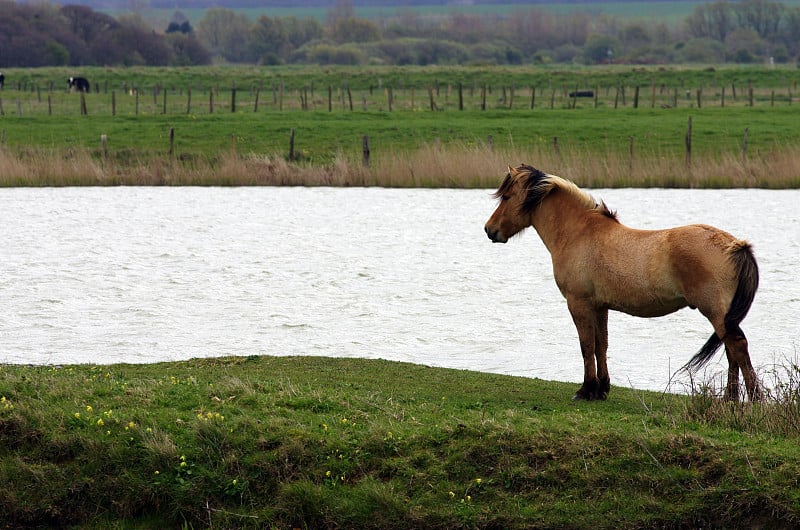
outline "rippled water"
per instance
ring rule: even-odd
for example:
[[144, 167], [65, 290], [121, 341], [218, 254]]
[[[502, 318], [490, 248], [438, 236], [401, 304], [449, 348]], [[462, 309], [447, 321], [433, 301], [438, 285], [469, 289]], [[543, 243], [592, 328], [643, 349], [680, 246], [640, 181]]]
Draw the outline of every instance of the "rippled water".
[[[213, 356], [263, 354], [382, 358], [431, 365], [579, 382], [583, 373], [576, 332], [553, 280], [548, 253], [532, 230], [504, 245], [491, 245], [482, 228], [495, 205], [488, 190], [420, 190], [309, 188], [118, 188], [0, 189], [0, 232], [3, 244], [0, 266], [0, 362], [30, 364], [149, 362]], [[750, 340], [754, 364], [764, 366], [797, 354], [800, 324], [800, 285], [797, 266], [800, 255], [800, 192], [755, 190], [704, 191], [627, 189], [592, 191], [619, 212], [621, 222], [641, 228], [659, 228], [695, 222], [714, 224], [752, 242], [761, 268], [761, 288], [743, 327]], [[695, 311], [684, 310], [667, 317], [643, 320], [612, 312], [609, 325], [609, 363], [613, 384], [660, 390], [710, 335], [711, 325]]]

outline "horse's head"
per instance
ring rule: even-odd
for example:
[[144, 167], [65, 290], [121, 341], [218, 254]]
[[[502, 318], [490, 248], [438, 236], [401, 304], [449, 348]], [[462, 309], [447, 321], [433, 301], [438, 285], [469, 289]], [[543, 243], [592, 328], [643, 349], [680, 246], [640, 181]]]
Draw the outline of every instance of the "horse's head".
[[507, 175], [493, 196], [499, 200], [499, 204], [485, 226], [485, 232], [493, 242], [505, 243], [512, 237], [531, 225], [531, 215], [543, 198], [542, 188], [541, 184], [547, 180], [547, 175], [531, 166], [521, 165], [515, 169], [509, 166]]

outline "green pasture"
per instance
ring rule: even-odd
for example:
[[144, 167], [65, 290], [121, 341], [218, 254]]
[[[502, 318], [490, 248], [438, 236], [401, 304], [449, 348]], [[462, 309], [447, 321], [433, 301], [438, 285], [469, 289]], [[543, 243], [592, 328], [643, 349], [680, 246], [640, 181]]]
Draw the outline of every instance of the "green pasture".
[[[558, 148], [597, 156], [628, 152], [632, 147], [640, 154], [677, 157], [684, 152], [689, 118], [692, 122], [692, 150], [698, 154], [737, 153], [742, 147], [746, 129], [750, 153], [800, 144], [800, 104], [797, 100], [799, 71], [788, 69], [584, 69], [564, 71], [521, 68], [385, 68], [365, 69], [304, 67], [268, 68], [244, 67], [187, 68], [104, 68], [86, 69], [94, 92], [84, 95], [66, 92], [67, 69], [54, 68], [7, 71], [6, 90], [0, 93], [2, 146], [13, 149], [99, 149], [101, 136], [106, 135], [109, 153], [133, 158], [164, 154], [170, 150], [170, 130], [174, 131], [174, 153], [212, 158], [231, 148], [241, 153], [288, 154], [292, 130], [297, 161], [325, 165], [341, 154], [357, 155], [367, 135], [374, 159], [435, 144], [459, 146], [540, 147], [558, 144]], [[594, 90], [597, 98], [571, 98], [568, 93], [578, 88]]]
[[396, 111], [277, 111], [162, 115], [158, 114], [117, 115], [5, 117], [0, 122], [6, 148], [18, 149], [40, 147], [48, 149], [77, 148], [100, 149], [101, 135], [106, 135], [108, 151], [140, 156], [165, 155], [170, 149], [170, 130], [174, 131], [174, 150], [176, 154], [204, 155], [211, 158], [231, 149], [243, 153], [288, 155], [292, 130], [296, 157], [311, 164], [328, 164], [340, 153], [354, 154], [361, 152], [363, 136], [368, 136], [373, 160], [385, 155], [413, 151], [436, 142], [460, 146], [491, 145], [498, 148], [513, 146], [518, 148], [550, 146], [558, 143], [559, 149], [578, 151], [597, 156], [612, 152], [628, 152], [632, 138], [639, 153], [679, 156], [684, 150], [689, 116], [692, 120], [693, 152], [698, 154], [736, 152], [742, 148], [744, 131], [748, 129], [748, 149], [752, 152], [800, 143], [800, 105], [778, 109], [771, 108], [649, 109], [566, 109], [523, 111], [498, 110], [464, 112]]
[[460, 83], [465, 91], [476, 94], [484, 85], [495, 94], [504, 87], [521, 90], [533, 87], [545, 91], [601, 88], [603, 95], [623, 85], [630, 91], [638, 84], [644, 92], [656, 85], [658, 93], [702, 89], [710, 94], [725, 87], [731, 97], [734, 85], [740, 97], [750, 84], [758, 91], [775, 91], [784, 98], [791, 92], [797, 98], [800, 69], [784, 65], [772, 68], [761, 65], [688, 67], [678, 66], [638, 67], [626, 65], [590, 66], [495, 66], [487, 65], [465, 66], [320, 66], [316, 65], [254, 66], [239, 65], [235, 66], [167, 67], [55, 67], [6, 69], [5, 98], [15, 95], [12, 91], [27, 92], [35, 96], [37, 91], [66, 92], [68, 76], [87, 76], [95, 89], [104, 93], [137, 87], [144, 95], [162, 87], [174, 91], [218, 89], [228, 91], [234, 86], [241, 90], [259, 89], [268, 90], [281, 85], [288, 91], [304, 89], [323, 91], [330, 85], [335, 89], [349, 88], [356, 91], [380, 90], [390, 87], [397, 91], [414, 89], [418, 92], [432, 88], [438, 91], [454, 90]]

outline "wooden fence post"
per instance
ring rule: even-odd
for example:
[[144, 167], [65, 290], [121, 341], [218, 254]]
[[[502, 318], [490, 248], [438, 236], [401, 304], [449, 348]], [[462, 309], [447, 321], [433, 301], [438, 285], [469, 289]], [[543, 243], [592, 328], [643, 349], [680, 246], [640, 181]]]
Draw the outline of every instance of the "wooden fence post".
[[103, 156], [104, 160], [108, 160], [107, 136], [107, 135], [102, 133], [101, 138], [101, 147], [103, 152]]
[[562, 162], [559, 145], [558, 144], [558, 138], [556, 135], [553, 139], [553, 141], [554, 151], [559, 162], [559, 166], [561, 166]]
[[116, 104], [115, 91], [112, 90], [111, 95], [111, 97], [112, 116], [116, 116]]
[[366, 134], [362, 138], [362, 153], [363, 159], [362, 157], [364, 167], [369, 168], [370, 164], [370, 153], [369, 138]]
[[462, 82], [458, 82], [458, 106], [460, 111], [464, 111], [463, 98], [463, 89]]
[[744, 135], [742, 147], [742, 165], [746, 164], [747, 160], [747, 150], [748, 136], [749, 128], [745, 128], [744, 133]]
[[289, 156], [289, 161], [293, 163], [295, 156], [294, 150], [295, 138], [295, 130], [293, 127], [290, 131], [290, 135]]
[[236, 109], [236, 90], [235, 83], [234, 83], [231, 89], [231, 103], [230, 105], [231, 113], [235, 113]]
[[81, 91], [80, 96], [80, 103], [81, 115], [88, 115], [88, 114], [85, 97], [85, 93]]
[[633, 173], [634, 147], [634, 136], [630, 136], [629, 139], [629, 174], [632, 175]]
[[688, 128], [686, 133], [685, 142], [685, 146], [686, 150], [685, 159], [686, 168], [690, 170], [691, 164], [692, 138], [692, 118], [690, 115], [688, 118]]
[[329, 83], [328, 88], [328, 111], [332, 113], [332, 96], [333, 94], [332, 87]]
[[260, 90], [257, 86], [255, 91], [254, 108], [254, 112], [255, 114], [258, 110], [259, 99], [260, 91]]
[[171, 127], [169, 133], [169, 157], [171, 161], [174, 157], [174, 127]]
[[639, 96], [640, 86], [636, 84], [634, 94], [634, 101], [633, 108], [636, 109], [638, 108], [639, 100]]
[[186, 113], [189, 114], [191, 113], [191, 86], [187, 86], [187, 108]]

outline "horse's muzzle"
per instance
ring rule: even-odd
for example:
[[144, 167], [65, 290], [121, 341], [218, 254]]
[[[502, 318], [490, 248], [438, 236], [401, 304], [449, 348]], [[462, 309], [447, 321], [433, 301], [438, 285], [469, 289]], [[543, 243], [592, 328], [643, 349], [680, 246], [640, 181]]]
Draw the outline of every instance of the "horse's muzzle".
[[494, 230], [490, 229], [488, 225], [485, 226], [485, 231], [490, 240], [495, 243], [506, 243], [508, 238], [503, 237], [498, 229]]

